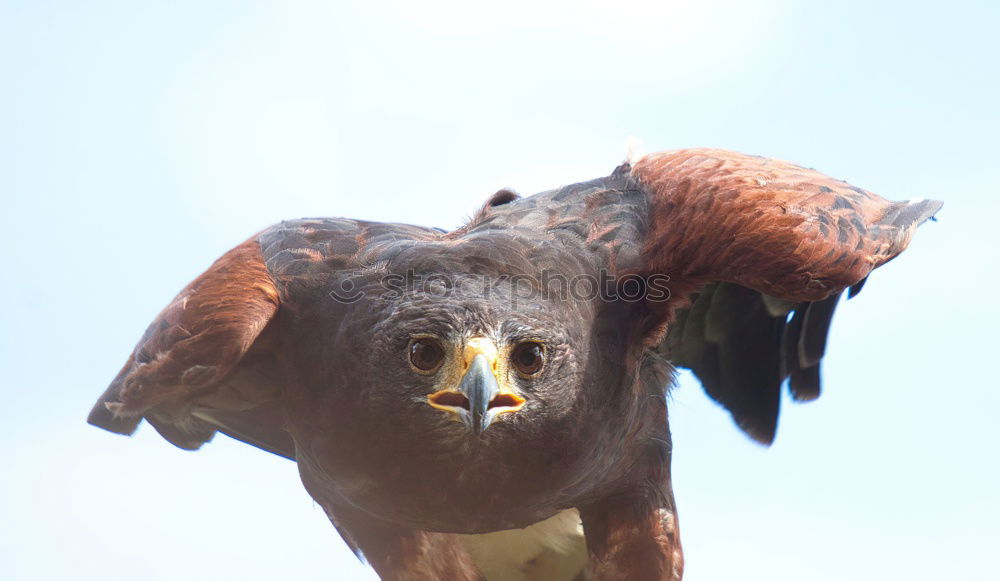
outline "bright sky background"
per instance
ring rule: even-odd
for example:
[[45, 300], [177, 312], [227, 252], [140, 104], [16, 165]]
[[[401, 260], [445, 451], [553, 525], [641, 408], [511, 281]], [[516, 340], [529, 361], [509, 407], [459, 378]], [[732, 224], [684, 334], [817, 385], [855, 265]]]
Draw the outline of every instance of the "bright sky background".
[[639, 136], [652, 151], [692, 146], [722, 147], [796, 161], [895, 199], [929, 196], [947, 201], [937, 223], [926, 224], [905, 256], [877, 272], [858, 299], [842, 305], [833, 328], [822, 399], [809, 405], [786, 403], [776, 443], [766, 450], [746, 439], [687, 376], [672, 401], [675, 484], [690, 580], [1000, 579], [1000, 490], [997, 359], [998, 283], [997, 217], [1000, 213], [1000, 13], [995, 2], [638, 2], [446, 1], [342, 3], [229, 1], [113, 2], [0, 0], [0, 182], [4, 259], [0, 329], [0, 442], [0, 578], [14, 580], [370, 579], [302, 488], [293, 464], [222, 437], [196, 454], [176, 450], [145, 426], [130, 440], [85, 425], [86, 414], [152, 318], [182, 286], [224, 251], [271, 222], [305, 216], [340, 216], [455, 227], [501, 185], [526, 193], [604, 175], [624, 158], [626, 137]]

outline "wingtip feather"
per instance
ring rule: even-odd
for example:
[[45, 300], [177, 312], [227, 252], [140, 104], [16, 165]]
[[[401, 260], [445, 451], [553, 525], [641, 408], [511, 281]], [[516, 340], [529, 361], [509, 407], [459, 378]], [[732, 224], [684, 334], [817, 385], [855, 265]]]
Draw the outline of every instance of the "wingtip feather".
[[754, 441], [762, 446], [769, 447], [773, 444], [776, 436], [777, 422], [767, 425], [756, 422], [751, 422], [739, 419], [733, 414], [734, 420], [742, 431]]
[[115, 413], [116, 402], [108, 401], [103, 397], [92, 407], [87, 419], [88, 424], [104, 429], [111, 432], [126, 435], [131, 435], [135, 432], [142, 420], [142, 416], [132, 416]]

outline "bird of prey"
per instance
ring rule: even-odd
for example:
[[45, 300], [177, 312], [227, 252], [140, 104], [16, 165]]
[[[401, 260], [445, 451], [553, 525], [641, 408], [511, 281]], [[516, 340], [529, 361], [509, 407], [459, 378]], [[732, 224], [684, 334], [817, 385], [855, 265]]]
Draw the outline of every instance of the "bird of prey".
[[689, 368], [748, 436], [766, 445], [775, 437], [781, 387], [786, 381], [795, 399], [810, 400], [820, 393], [820, 367], [831, 317], [842, 291], [858, 292], [871, 271], [902, 253], [919, 225], [941, 208], [937, 201], [892, 202], [852, 185], [787, 162], [712, 149], [688, 149], [649, 155], [623, 164], [606, 177], [523, 197], [505, 189], [495, 193], [466, 224], [454, 231], [338, 218], [292, 220], [265, 229], [225, 254], [183, 290], [154, 320], [88, 418], [93, 425], [130, 435], [144, 418], [170, 443], [193, 451], [219, 432], [297, 462], [303, 484], [351, 547], [385, 579], [670, 579], [682, 578], [683, 560], [670, 473], [671, 448], [666, 395], [677, 367]]

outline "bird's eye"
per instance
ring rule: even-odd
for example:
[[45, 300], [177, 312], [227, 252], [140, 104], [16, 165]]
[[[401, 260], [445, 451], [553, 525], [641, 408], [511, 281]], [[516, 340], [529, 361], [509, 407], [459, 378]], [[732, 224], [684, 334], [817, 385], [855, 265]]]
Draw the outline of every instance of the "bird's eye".
[[440, 342], [432, 338], [424, 338], [413, 339], [409, 344], [408, 351], [410, 364], [420, 373], [430, 373], [436, 371], [440, 366], [444, 358], [444, 350]]
[[526, 377], [534, 376], [541, 370], [544, 362], [544, 348], [540, 343], [532, 341], [528, 341], [520, 344], [515, 348], [511, 356], [511, 360], [513, 365], [519, 374]]

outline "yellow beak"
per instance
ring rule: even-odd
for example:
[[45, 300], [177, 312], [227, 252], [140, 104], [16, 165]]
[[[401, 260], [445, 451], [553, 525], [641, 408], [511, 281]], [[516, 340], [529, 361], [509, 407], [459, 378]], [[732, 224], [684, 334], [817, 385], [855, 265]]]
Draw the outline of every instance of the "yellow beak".
[[[526, 400], [510, 389], [504, 376], [500, 369], [498, 351], [494, 343], [486, 338], [477, 337], [469, 340], [463, 348], [461, 359], [461, 367], [463, 374], [456, 387], [440, 390], [428, 396], [428, 402], [432, 407], [455, 414], [478, 436], [502, 413], [519, 411]], [[503, 390], [502, 385], [508, 388]]]

